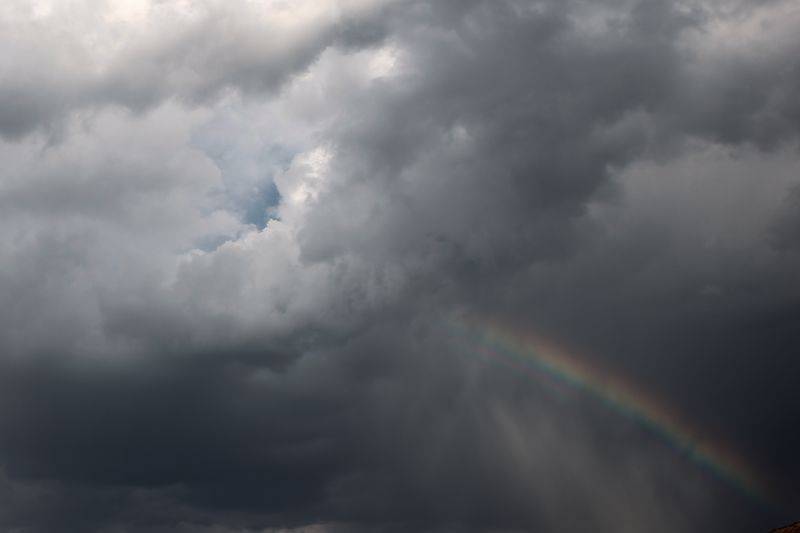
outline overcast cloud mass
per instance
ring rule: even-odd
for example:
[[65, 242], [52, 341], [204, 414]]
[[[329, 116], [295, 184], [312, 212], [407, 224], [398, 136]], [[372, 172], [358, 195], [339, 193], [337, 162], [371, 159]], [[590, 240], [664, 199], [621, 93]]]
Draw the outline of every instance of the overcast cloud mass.
[[[308, 532], [758, 532], [800, 519], [800, 4], [793, 0], [4, 0], [0, 5], [0, 451], [0, 530], [11, 532]], [[769, 489], [757, 498], [672, 444], [669, 438], [578, 386], [475, 356], [448, 325], [462, 317], [483, 317], [572, 348], [581, 361], [633, 383], [750, 466]]]

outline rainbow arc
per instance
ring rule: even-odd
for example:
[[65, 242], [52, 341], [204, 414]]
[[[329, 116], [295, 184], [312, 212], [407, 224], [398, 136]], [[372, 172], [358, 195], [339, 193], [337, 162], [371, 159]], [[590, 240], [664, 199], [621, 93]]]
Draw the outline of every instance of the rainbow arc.
[[741, 456], [718, 439], [714, 439], [691, 424], [679, 413], [630, 380], [601, 367], [532, 331], [522, 332], [497, 320], [472, 317], [459, 317], [448, 321], [448, 328], [453, 335], [466, 342], [469, 349], [484, 358], [512, 368], [529, 377], [539, 379], [544, 376], [585, 392], [611, 409], [643, 426], [678, 450], [691, 460], [760, 503], [768, 503], [771, 499], [768, 484]]

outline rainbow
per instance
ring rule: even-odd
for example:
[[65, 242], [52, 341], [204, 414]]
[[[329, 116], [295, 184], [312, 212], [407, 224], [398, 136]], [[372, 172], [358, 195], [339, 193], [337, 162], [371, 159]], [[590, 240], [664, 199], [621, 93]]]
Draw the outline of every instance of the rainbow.
[[614, 411], [638, 423], [674, 447], [691, 460], [761, 504], [768, 504], [771, 500], [769, 487], [763, 478], [738, 454], [722, 443], [709, 437], [690, 424], [678, 413], [635, 384], [590, 362], [588, 358], [582, 358], [531, 331], [522, 332], [512, 327], [490, 319], [460, 316], [446, 320], [446, 327], [454, 337], [466, 342], [469, 350], [474, 354], [512, 368], [526, 376], [540, 379], [543, 375], [586, 393], [600, 401]]

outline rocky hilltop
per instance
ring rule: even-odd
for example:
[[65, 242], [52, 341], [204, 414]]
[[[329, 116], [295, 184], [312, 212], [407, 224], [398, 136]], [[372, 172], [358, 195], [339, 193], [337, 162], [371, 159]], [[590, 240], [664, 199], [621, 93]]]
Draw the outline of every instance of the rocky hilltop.
[[791, 525], [784, 527], [772, 530], [772, 533], [800, 533], [800, 521]]

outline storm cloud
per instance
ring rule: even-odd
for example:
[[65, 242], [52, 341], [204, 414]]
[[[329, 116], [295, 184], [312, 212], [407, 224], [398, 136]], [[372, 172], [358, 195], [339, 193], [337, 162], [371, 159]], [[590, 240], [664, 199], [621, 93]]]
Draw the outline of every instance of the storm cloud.
[[[558, 0], [107, 1], [8, 2], [0, 10], [0, 162], [0, 260], [0, 526], [4, 531], [197, 532], [268, 532], [765, 531], [797, 518], [800, 435], [800, 358], [800, 9], [792, 0]], [[757, 497], [670, 441], [670, 436], [565, 380], [482, 357], [448, 325], [462, 317], [485, 317], [567, 348], [589, 368], [601, 368], [657, 398], [716, 445], [734, 453], [768, 487]]]

